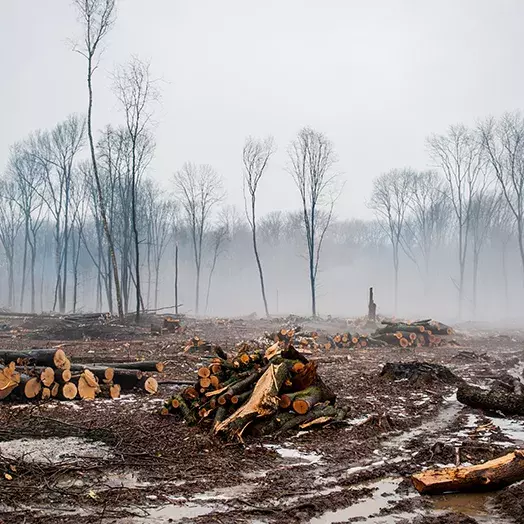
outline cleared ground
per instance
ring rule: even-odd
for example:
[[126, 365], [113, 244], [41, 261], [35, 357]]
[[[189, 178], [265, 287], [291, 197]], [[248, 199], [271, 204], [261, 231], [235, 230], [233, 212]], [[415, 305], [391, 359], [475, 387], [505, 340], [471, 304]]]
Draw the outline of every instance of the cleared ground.
[[[443, 364], [470, 383], [485, 385], [507, 373], [521, 377], [524, 364], [524, 331], [499, 333], [495, 330], [461, 331], [455, 338], [458, 344], [439, 348], [332, 350], [311, 354], [319, 362], [319, 374], [338, 396], [337, 403], [348, 409], [348, 418], [341, 426], [291, 433], [285, 438], [248, 439], [245, 446], [215, 441], [201, 430], [158, 415], [158, 407], [177, 387], [164, 383], [156, 396], [123, 395], [120, 399], [26, 404], [0, 403], [0, 469], [7, 471], [15, 464], [12, 480], [0, 479], [0, 519], [7, 523], [58, 522], [142, 523], [183, 522], [208, 523], [248, 522], [267, 523], [310, 522], [314, 523], [355, 522], [391, 523], [524, 522], [524, 489], [519, 484], [494, 494], [420, 497], [408, 481], [410, 474], [426, 466], [455, 464], [457, 453], [462, 464], [479, 462], [501, 456], [524, 445], [524, 422], [515, 418], [497, 418], [461, 405], [455, 398], [455, 387], [438, 382], [411, 385], [408, 381], [392, 382], [379, 377], [384, 363], [416, 360]], [[2, 348], [52, 347], [60, 342], [70, 358], [104, 362], [139, 357], [167, 361], [166, 371], [158, 380], [192, 379], [206, 352], [182, 352], [187, 340], [195, 334], [232, 351], [237, 341], [255, 339], [282, 326], [283, 320], [188, 321], [184, 334], [154, 336], [145, 328], [106, 332], [104, 340], [72, 340], [76, 334], [35, 330], [31, 336], [31, 325], [17, 337], [0, 339]], [[332, 334], [346, 330], [345, 322], [314, 323], [302, 322], [301, 327]], [[387, 414], [392, 421], [392, 432], [377, 425], [358, 425], [372, 414]], [[97, 333], [83, 334], [86, 339]]]

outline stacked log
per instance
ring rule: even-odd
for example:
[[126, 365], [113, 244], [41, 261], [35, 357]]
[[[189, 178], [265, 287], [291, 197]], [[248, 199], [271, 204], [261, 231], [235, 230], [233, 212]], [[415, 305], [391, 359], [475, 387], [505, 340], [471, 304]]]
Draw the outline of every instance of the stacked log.
[[70, 400], [79, 399], [92, 400], [99, 396], [115, 399], [119, 397], [121, 391], [142, 390], [151, 394], [156, 393], [159, 384], [150, 372], [161, 373], [164, 368], [164, 363], [150, 361], [85, 364], [73, 364], [62, 349], [36, 349], [24, 351], [0, 350], [0, 400], [9, 399], [22, 401], [55, 399], [60, 400]]
[[194, 385], [187, 387], [166, 400], [160, 414], [165, 415], [172, 414], [189, 424], [207, 428], [213, 434], [229, 439], [241, 440], [248, 432], [261, 434], [284, 432], [298, 426], [324, 425], [345, 416], [345, 412], [333, 406], [337, 397], [323, 382], [317, 372], [317, 363], [309, 360], [292, 346], [278, 341], [265, 351], [255, 350], [250, 352], [243, 350], [231, 359], [220, 349], [209, 365], [197, 369], [197, 379]]

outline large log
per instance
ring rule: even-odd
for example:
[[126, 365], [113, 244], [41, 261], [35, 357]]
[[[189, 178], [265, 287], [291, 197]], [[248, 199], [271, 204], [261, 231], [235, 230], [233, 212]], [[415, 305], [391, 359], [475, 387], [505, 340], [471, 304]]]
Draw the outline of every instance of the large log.
[[507, 415], [524, 415], [524, 395], [520, 395], [507, 391], [500, 387], [494, 388], [488, 391], [476, 386], [466, 384], [459, 387], [457, 391], [457, 400], [462, 403], [471, 407], [492, 411], [499, 411]]
[[144, 376], [142, 371], [135, 370], [115, 368], [113, 376], [113, 382], [121, 386], [122, 391], [126, 390], [130, 390], [136, 388], [140, 386], [140, 382]]
[[412, 480], [414, 487], [422, 494], [438, 494], [446, 492], [496, 490], [524, 479], [524, 450], [517, 450], [502, 457], [478, 465], [463, 467], [455, 467], [424, 471], [413, 475]]
[[94, 363], [90, 365], [85, 364], [90, 370], [93, 367], [98, 367], [105, 368], [109, 367], [114, 368], [125, 369], [138, 370], [146, 372], [158, 372], [160, 373], [164, 371], [165, 365], [163, 362], [155, 361], [141, 361], [131, 362], [128, 361], [124, 362], [98, 363]]
[[0, 350], [0, 360], [7, 364], [14, 361], [17, 365], [30, 365], [55, 367], [60, 369], [64, 369], [67, 361], [67, 357], [62, 349], [35, 349], [31, 350], [22, 351], [10, 350]]

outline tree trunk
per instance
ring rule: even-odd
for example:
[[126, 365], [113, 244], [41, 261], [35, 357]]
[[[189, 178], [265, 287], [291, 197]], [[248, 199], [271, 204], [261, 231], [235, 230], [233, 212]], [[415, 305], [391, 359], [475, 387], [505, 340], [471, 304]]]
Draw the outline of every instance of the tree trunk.
[[474, 408], [478, 408], [490, 411], [499, 411], [507, 415], [524, 415], [524, 395], [520, 395], [506, 391], [500, 388], [492, 389], [488, 391], [478, 387], [470, 385], [462, 385], [457, 392], [457, 400], [462, 403]]
[[503, 243], [502, 248], [502, 268], [504, 287], [505, 307], [505, 311], [506, 317], [509, 313], [509, 295], [507, 267], [507, 263], [506, 259], [507, 253], [506, 254], [507, 247], [507, 243]]
[[118, 269], [114, 245], [106, 215], [105, 204], [102, 189], [98, 173], [96, 153], [92, 132], [92, 106], [93, 102], [92, 79], [92, 55], [88, 56], [88, 73], [87, 78], [89, 98], [87, 123], [92, 165], [95, 178], [102, 222], [108, 245], [109, 252], [112, 264], [114, 278], [118, 312], [120, 319], [124, 320], [124, 314], [122, 306], [122, 302]]
[[28, 223], [29, 225], [29, 220], [26, 216], [25, 223], [24, 248], [23, 256], [22, 271], [22, 278], [20, 294], [20, 311], [23, 312], [23, 308], [25, 291], [26, 278], [27, 260], [27, 251], [29, 234], [29, 230]]
[[258, 270], [262, 296], [263, 300], [265, 313], [266, 317], [270, 317], [269, 312], [265, 288], [264, 278], [262, 266], [258, 250], [257, 240], [256, 233], [256, 221], [255, 196], [253, 193], [251, 200], [252, 204], [251, 208], [252, 228], [252, 236], [253, 248], [256, 262]]
[[175, 290], [174, 288], [175, 300], [175, 314], [178, 315], [178, 268], [178, 244], [176, 244], [175, 247], [175, 280], [174, 284]]

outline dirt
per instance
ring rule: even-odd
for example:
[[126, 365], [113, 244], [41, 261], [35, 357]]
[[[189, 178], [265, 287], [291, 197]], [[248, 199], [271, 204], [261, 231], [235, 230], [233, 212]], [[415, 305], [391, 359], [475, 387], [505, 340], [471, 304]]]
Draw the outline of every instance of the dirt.
[[[178, 388], [171, 384], [161, 384], [157, 395], [127, 394], [116, 400], [104, 400], [23, 404], [1, 403], [0, 413], [0, 523], [111, 523], [146, 524], [167, 522], [224, 523], [352, 522], [430, 524], [434, 523], [467, 524], [474, 522], [523, 522], [522, 487], [519, 483], [496, 494], [421, 496], [412, 487], [408, 476], [422, 468], [455, 464], [457, 456], [462, 464], [473, 464], [501, 456], [524, 444], [524, 421], [516, 417], [506, 419], [461, 406], [455, 398], [456, 385], [442, 380], [421, 381], [393, 380], [379, 375], [386, 362], [426, 362], [445, 366], [457, 376], [473, 384], [486, 385], [505, 374], [521, 375], [524, 362], [524, 331], [499, 332], [468, 327], [469, 332], [458, 332], [456, 344], [435, 348], [395, 348], [322, 350], [308, 356], [317, 360], [322, 378], [338, 395], [337, 403], [348, 409], [348, 416], [342, 425], [292, 433], [285, 438], [268, 437], [247, 439], [245, 445], [218, 442], [202, 431], [156, 413], [163, 400]], [[6, 350], [61, 345], [72, 360], [90, 362], [140, 358], [166, 361], [166, 371], [158, 380], [193, 379], [195, 370], [206, 361], [206, 350], [183, 351], [188, 339], [196, 335], [232, 351], [237, 342], [257, 339], [286, 325], [301, 323], [303, 328], [331, 334], [348, 329], [345, 322], [334, 319], [320, 324], [297, 318], [272, 320], [236, 319], [186, 320], [184, 333], [154, 336], [149, 327], [103, 327], [99, 340], [92, 326], [88, 335], [73, 341], [71, 329], [63, 337], [55, 322], [47, 331], [33, 319], [13, 336], [3, 336], [1, 344]], [[360, 424], [373, 414], [388, 417], [392, 431], [379, 424]]]

